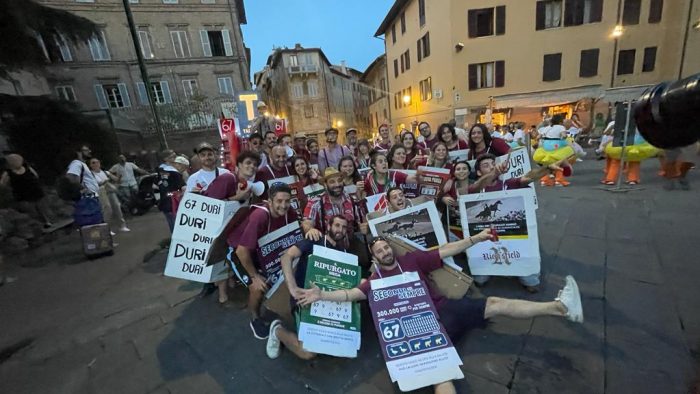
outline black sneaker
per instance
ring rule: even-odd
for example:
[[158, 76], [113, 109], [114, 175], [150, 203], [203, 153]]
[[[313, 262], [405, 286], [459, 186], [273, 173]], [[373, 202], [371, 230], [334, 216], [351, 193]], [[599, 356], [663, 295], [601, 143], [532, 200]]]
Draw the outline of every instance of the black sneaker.
[[216, 291], [217, 287], [212, 283], [208, 283], [204, 284], [201, 291], [199, 294], [199, 298], [204, 298], [210, 295]]
[[256, 339], [264, 340], [268, 338], [270, 329], [270, 324], [266, 322], [260, 318], [255, 319], [250, 321], [250, 326]]

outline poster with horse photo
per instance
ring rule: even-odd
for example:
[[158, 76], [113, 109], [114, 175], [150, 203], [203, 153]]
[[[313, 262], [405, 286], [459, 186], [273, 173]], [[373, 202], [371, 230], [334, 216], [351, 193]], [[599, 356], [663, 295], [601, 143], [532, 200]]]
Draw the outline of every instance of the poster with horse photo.
[[531, 192], [527, 189], [516, 189], [503, 191], [465, 195], [459, 197], [460, 218], [465, 237], [476, 235], [483, 230], [492, 228], [497, 231], [499, 239], [495, 242], [482, 242], [468, 249], [467, 253], [470, 269], [473, 275], [524, 276], [539, 272], [540, 266], [539, 244], [535, 208]]
[[[406, 208], [369, 221], [370, 232], [374, 237], [378, 236], [393, 237], [398, 240], [406, 243], [420, 250], [431, 250], [447, 243], [447, 238], [434, 202], [430, 201], [425, 203]], [[442, 260], [456, 269], [462, 270], [454, 262], [452, 258]]]

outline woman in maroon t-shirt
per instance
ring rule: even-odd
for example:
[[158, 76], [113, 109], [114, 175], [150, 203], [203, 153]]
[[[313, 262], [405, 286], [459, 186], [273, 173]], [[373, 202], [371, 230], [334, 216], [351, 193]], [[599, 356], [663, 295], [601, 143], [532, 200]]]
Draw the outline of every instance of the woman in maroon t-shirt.
[[458, 138], [456, 134], [455, 128], [450, 124], [444, 123], [438, 129], [438, 139], [442, 142], [447, 146], [448, 151], [452, 151], [468, 149], [468, 144], [464, 141]]
[[427, 160], [426, 166], [432, 167], [452, 169], [452, 164], [449, 162], [448, 149], [444, 142], [438, 142], [431, 148], [431, 152]]
[[366, 195], [373, 195], [383, 193], [391, 187], [398, 186], [408, 183], [417, 183], [416, 175], [410, 175], [397, 171], [389, 171], [388, 162], [385, 153], [375, 151], [371, 157], [370, 163], [371, 169], [367, 175], [364, 183], [364, 187]]
[[403, 145], [393, 145], [389, 151], [387, 158], [389, 165], [389, 169], [395, 169], [402, 170], [408, 168], [407, 158], [407, 154], [406, 150]]
[[468, 194], [469, 180], [469, 176], [471, 171], [471, 167], [467, 161], [459, 161], [454, 164], [452, 178], [445, 183], [443, 190], [444, 193], [440, 199], [446, 205], [452, 207], [457, 206], [457, 201], [460, 195], [464, 195]]
[[298, 178], [302, 183], [302, 187], [304, 187], [313, 184], [318, 183], [319, 174], [316, 170], [310, 167], [308, 161], [302, 156], [295, 156], [292, 160], [292, 171]]
[[419, 146], [413, 133], [409, 131], [406, 131], [401, 134], [401, 138], [400, 138], [402, 145], [406, 150], [406, 161], [408, 169], [416, 169], [420, 163], [424, 163], [427, 158], [424, 154], [423, 149]]
[[504, 140], [497, 138], [492, 138], [488, 132], [488, 128], [484, 124], [478, 123], [472, 126], [469, 132], [469, 137], [468, 146], [469, 150], [468, 157], [469, 160], [478, 159], [481, 155], [489, 153], [497, 156], [501, 156], [508, 153], [511, 149]]

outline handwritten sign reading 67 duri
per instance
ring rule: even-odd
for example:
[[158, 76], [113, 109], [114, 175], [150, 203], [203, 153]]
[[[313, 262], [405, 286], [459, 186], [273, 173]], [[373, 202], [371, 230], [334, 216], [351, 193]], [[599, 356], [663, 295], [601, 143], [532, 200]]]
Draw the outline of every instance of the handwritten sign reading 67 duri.
[[186, 193], [180, 203], [177, 215], [164, 274], [167, 276], [207, 283], [225, 278], [227, 274], [224, 261], [209, 264], [209, 259], [214, 242], [221, 234], [228, 223], [240, 207], [240, 203], [217, 200], [194, 193]]

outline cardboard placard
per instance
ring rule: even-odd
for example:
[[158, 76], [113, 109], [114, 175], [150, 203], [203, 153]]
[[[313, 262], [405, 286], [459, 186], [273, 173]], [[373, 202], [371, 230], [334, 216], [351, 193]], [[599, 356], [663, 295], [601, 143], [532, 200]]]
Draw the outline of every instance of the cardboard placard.
[[272, 284], [265, 297], [270, 298], [282, 283], [284, 278], [281, 267], [281, 256], [285, 253], [287, 249], [303, 239], [303, 234], [298, 221], [294, 221], [285, 226], [266, 234], [258, 239], [257, 257], [260, 268], [264, 273], [267, 279], [268, 283]]
[[372, 280], [368, 299], [376, 331], [389, 374], [393, 382], [397, 382], [401, 391], [408, 391], [463, 377], [460, 367], [462, 362], [443, 326], [439, 321], [439, 317], [431, 299], [426, 285], [414, 271], [386, 278]]
[[218, 238], [223, 235], [226, 226], [240, 207], [240, 203], [209, 198], [197, 193], [185, 193], [179, 206], [165, 269], [164, 275], [198, 282], [209, 283], [224, 279], [228, 276], [228, 270], [224, 260], [210, 262], [212, 254], [212, 248]]
[[525, 276], [540, 272], [540, 262], [539, 243], [535, 210], [531, 193], [527, 188], [502, 191], [464, 195], [459, 198], [461, 221], [465, 237], [475, 235], [487, 228], [496, 228], [500, 241], [479, 243], [471, 247], [466, 251], [472, 275]]
[[[359, 304], [355, 302], [344, 302], [316, 301], [308, 308], [302, 308], [298, 337], [307, 351], [335, 356], [355, 358], [361, 345], [360, 324], [360, 311]], [[343, 290], [349, 290], [360, 285], [361, 271], [359, 266], [312, 254], [308, 259], [305, 283], [305, 288], [310, 288], [315, 284], [324, 291]], [[335, 257], [347, 260], [343, 257], [337, 254], [347, 254], [336, 251]]]
[[418, 183], [418, 194], [431, 198], [436, 198], [440, 193], [445, 183], [450, 177], [451, 173], [449, 169], [443, 168], [420, 166], [417, 173]]
[[[428, 202], [405, 208], [399, 211], [385, 215], [368, 221], [372, 236], [389, 236], [397, 238], [415, 247], [420, 250], [431, 250], [447, 243], [447, 239], [434, 202]], [[461, 271], [461, 268], [455, 264], [451, 257], [442, 260], [443, 262]]]

